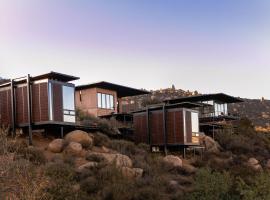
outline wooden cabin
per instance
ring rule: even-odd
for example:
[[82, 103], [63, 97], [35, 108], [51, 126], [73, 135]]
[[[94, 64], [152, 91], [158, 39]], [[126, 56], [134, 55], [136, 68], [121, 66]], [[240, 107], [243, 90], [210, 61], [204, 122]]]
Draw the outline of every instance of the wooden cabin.
[[75, 97], [76, 107], [82, 111], [97, 117], [112, 115], [122, 113], [122, 105], [121, 107], [123, 97], [134, 96], [150, 93], [146, 91], [124, 86], [111, 83], [102, 81], [104, 82], [100, 82], [91, 84], [81, 85], [76, 87], [76, 93]]
[[218, 93], [216, 94], [210, 94], [193, 96], [167, 100], [163, 102], [169, 105], [178, 103], [187, 102], [196, 103], [202, 105], [198, 108], [199, 114], [200, 129], [204, 132], [204, 133], [212, 135], [214, 137], [215, 132], [219, 130], [223, 130], [226, 128], [232, 128], [233, 126], [233, 121], [239, 120], [239, 116], [233, 115], [229, 112], [228, 105], [232, 103], [240, 103], [244, 101], [239, 98], [238, 98], [222, 93]]
[[48, 73], [33, 77], [29, 75], [25, 77], [10, 80], [10, 81], [4, 84], [0, 85], [0, 124], [6, 126], [11, 126], [13, 131], [17, 128], [27, 129], [30, 131], [34, 128], [43, 128], [49, 125], [75, 125], [75, 85], [68, 82], [80, 79], [76, 77], [54, 72]]
[[194, 146], [199, 145], [199, 137], [201, 134], [199, 128], [199, 112], [193, 108], [200, 106], [200, 105], [193, 103], [179, 103], [181, 104], [168, 105], [164, 104], [164, 105], [151, 106], [144, 109], [140, 111], [134, 112], [133, 119], [134, 117], [134, 139], [136, 143], [145, 143], [150, 144], [151, 147], [164, 147], [166, 151], [166, 149], [170, 147], [183, 147]]

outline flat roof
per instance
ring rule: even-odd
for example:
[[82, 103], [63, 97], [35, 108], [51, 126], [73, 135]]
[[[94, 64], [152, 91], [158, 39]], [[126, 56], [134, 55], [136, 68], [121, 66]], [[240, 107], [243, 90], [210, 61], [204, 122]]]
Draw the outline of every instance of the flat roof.
[[173, 99], [169, 99], [164, 101], [164, 102], [174, 104], [174, 103], [189, 102], [194, 102], [207, 101], [214, 100], [226, 103], [239, 103], [244, 101], [239, 98], [238, 98], [222, 93], [215, 93], [217, 94], [212, 94], [198, 95], [194, 96], [184, 97]]
[[81, 90], [91, 88], [98, 88], [112, 90], [117, 92], [118, 97], [122, 97], [135, 96], [140, 95], [149, 94], [149, 92], [145, 90], [137, 89], [125, 86], [112, 83], [103, 81], [102, 81], [100, 82], [99, 82], [88, 84], [76, 86], [76, 90]]
[[48, 78], [49, 79], [58, 80], [63, 82], [67, 82], [77, 80], [80, 78], [78, 77], [77, 77], [69, 75], [56, 72], [51, 71], [51, 72], [44, 74], [32, 77], [31, 76], [31, 80], [36, 81], [34, 80], [39, 80]]
[[166, 109], [181, 108], [185, 108], [190, 109], [199, 107], [203, 106], [201, 104], [188, 102], [181, 102], [183, 103], [169, 104], [161, 104], [151, 105], [147, 108], [143, 108], [143, 109], [132, 112], [133, 113], [139, 113], [147, 111], [147, 109], [151, 110], [151, 111], [155, 110], [159, 110], [163, 108], [164, 105]]
[[[30, 76], [31, 80], [31, 81], [35, 81], [44, 79], [59, 80], [57, 81], [67, 82], [77, 80], [80, 78], [78, 77], [77, 77], [60, 73], [51, 71], [51, 72], [44, 74], [43, 74], [36, 76]], [[13, 79], [17, 84], [21, 83], [25, 83], [26, 81], [27, 76], [23, 76], [25, 77], [21, 77]], [[10, 86], [11, 82], [10, 78], [9, 80], [5, 81], [4, 83], [0, 84], [0, 87], [3, 87]]]

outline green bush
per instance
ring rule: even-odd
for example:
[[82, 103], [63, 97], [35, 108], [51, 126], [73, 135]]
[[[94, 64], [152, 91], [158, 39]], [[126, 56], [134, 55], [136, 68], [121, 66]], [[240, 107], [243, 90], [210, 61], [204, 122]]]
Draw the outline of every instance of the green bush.
[[195, 178], [194, 185], [194, 191], [190, 193], [187, 194], [186, 199], [191, 200], [227, 200], [232, 199], [230, 195], [230, 191], [233, 183], [230, 174], [226, 172], [214, 172], [209, 169], [201, 168], [198, 172]]

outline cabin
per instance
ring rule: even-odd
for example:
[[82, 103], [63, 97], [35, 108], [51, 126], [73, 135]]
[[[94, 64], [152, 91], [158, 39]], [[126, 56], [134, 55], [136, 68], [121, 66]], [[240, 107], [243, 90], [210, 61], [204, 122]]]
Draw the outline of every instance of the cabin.
[[167, 104], [148, 106], [147, 108], [133, 113], [134, 123], [134, 141], [137, 143], [146, 143], [150, 145], [153, 151], [157, 149], [162, 149], [166, 152], [168, 148], [182, 148], [198, 146], [200, 145], [199, 140], [201, 133], [199, 127], [199, 111], [194, 109], [201, 106], [200, 104], [185, 102], [174, 104]]
[[133, 96], [148, 94], [149, 92], [142, 90], [124, 86], [103, 81], [99, 82], [90, 84], [76, 86], [76, 92], [75, 96], [76, 108], [80, 110], [96, 117], [99, 117], [122, 114], [122, 98], [126, 97]]
[[172, 104], [186, 102], [197, 103], [201, 105], [198, 109], [199, 113], [200, 130], [205, 133], [213, 136], [214, 138], [214, 134], [218, 131], [228, 129], [228, 128], [232, 130], [234, 121], [239, 120], [239, 116], [233, 115], [229, 112], [228, 108], [229, 104], [236, 103], [240, 103], [244, 101], [238, 98], [222, 93], [217, 93], [215, 94], [209, 94], [193, 96], [185, 97], [174, 99], [165, 100], [164, 102], [169, 105]]
[[48, 128], [55, 129], [59, 127], [74, 126], [76, 121], [75, 112], [75, 85], [69, 81], [74, 81], [80, 78], [55, 72], [50, 72], [48, 73], [33, 77], [29, 75], [24, 77], [13, 79], [6, 83], [0, 85], [0, 124], [7, 127], [8, 126], [12, 128], [12, 132], [14, 133], [16, 128], [18, 128], [29, 131], [29, 136], [32, 136], [32, 129], [44, 129]]

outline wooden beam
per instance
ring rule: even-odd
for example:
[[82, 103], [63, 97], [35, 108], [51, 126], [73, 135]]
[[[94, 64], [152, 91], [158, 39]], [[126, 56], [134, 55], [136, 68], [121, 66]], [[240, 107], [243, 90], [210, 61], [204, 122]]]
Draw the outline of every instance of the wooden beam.
[[28, 73], [27, 80], [27, 95], [28, 111], [28, 124], [29, 140], [29, 145], [33, 145], [32, 132], [32, 102], [31, 85], [30, 75]]

